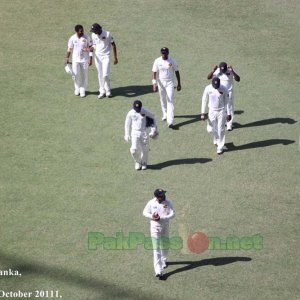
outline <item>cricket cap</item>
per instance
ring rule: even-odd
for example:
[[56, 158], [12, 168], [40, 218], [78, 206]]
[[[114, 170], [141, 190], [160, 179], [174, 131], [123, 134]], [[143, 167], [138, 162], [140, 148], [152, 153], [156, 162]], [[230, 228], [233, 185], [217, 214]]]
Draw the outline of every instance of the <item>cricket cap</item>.
[[94, 33], [98, 32], [98, 31], [102, 30], [102, 28], [98, 23], [94, 23], [91, 27], [90, 31]]
[[135, 100], [133, 103], [133, 109], [137, 112], [139, 113], [141, 110], [142, 106], [142, 102], [139, 100]]
[[212, 86], [216, 89], [218, 89], [220, 86], [220, 79], [218, 77], [214, 77], [212, 80]]
[[156, 189], [154, 192], [154, 196], [157, 197], [163, 197], [165, 195], [166, 191], [162, 189]]
[[160, 52], [163, 54], [169, 54], [169, 49], [166, 47], [162, 47], [164, 48], [161, 48]]

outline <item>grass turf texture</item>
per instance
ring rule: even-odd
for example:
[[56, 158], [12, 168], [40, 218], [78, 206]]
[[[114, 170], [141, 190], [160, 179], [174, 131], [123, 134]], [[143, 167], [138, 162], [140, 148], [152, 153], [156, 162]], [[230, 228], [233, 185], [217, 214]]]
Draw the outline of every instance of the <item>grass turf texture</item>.
[[[59, 290], [64, 299], [199, 299], [299, 299], [298, 253], [299, 243], [299, 127], [298, 68], [296, 64], [299, 54], [299, 1], [100, 1], [4, 1], [0, 2], [2, 37], [1, 51], [0, 142], [1, 237], [0, 269], [18, 269], [23, 277], [1, 277], [1, 291]], [[178, 215], [171, 223], [171, 236], [200, 230], [211, 236], [249, 236], [260, 233], [265, 241], [262, 251], [207, 251], [200, 255], [184, 251], [171, 252], [168, 260], [182, 264], [171, 265], [166, 272], [171, 274], [166, 281], [159, 281], [153, 277], [152, 252], [141, 249], [134, 251], [87, 251], [87, 235], [90, 230], [114, 236], [120, 229], [126, 234], [132, 231], [149, 232], [149, 222], [142, 215], [142, 209], [157, 187], [165, 187]], [[167, 46], [179, 65], [182, 79], [182, 91], [175, 94], [177, 131], [170, 131], [163, 122], [159, 122], [160, 135], [158, 141], [151, 141], [150, 169], [144, 172], [135, 172], [129, 153], [129, 145], [123, 141], [125, 117], [134, 99], [139, 99], [161, 119], [158, 95], [151, 93], [151, 67], [162, 46]], [[74, 96], [71, 79], [64, 73], [63, 64], [67, 41], [76, 23], [82, 24], [88, 34], [90, 24], [96, 21], [113, 33], [118, 47], [119, 64], [112, 67], [112, 84], [115, 97], [101, 102], [96, 97], [98, 87], [94, 65], [89, 72], [89, 95], [83, 100]], [[241, 125], [226, 135], [226, 142], [236, 146], [221, 157], [217, 157], [204, 123], [197, 122], [203, 88], [208, 84], [205, 76], [215, 64], [224, 60], [233, 65], [241, 77], [241, 82], [235, 85], [236, 122]]]

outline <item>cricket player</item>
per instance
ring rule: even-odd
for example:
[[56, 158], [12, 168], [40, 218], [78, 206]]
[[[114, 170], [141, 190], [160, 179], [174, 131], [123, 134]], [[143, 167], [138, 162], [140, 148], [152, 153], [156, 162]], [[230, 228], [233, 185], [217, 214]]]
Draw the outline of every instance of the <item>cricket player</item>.
[[181, 84], [180, 75], [176, 61], [173, 58], [169, 57], [169, 48], [164, 47], [160, 49], [161, 57], [155, 59], [152, 70], [153, 74], [152, 81], [153, 87], [153, 91], [156, 92], [158, 87], [159, 94], [160, 98], [161, 107], [163, 115], [162, 119], [163, 121], [167, 120], [168, 127], [174, 130], [174, 71], [177, 79], [177, 91], [181, 91]]
[[229, 101], [231, 120], [227, 122], [227, 131], [231, 131], [233, 127], [234, 107], [234, 102], [233, 83], [233, 79], [238, 82], [240, 81], [240, 76], [234, 71], [232, 66], [227, 66], [227, 62], [221, 62], [218, 67], [217, 65], [216, 65], [213, 70], [208, 74], [207, 79], [211, 80], [214, 76], [220, 78], [221, 84], [222, 85], [228, 89], [229, 95]]
[[92, 43], [91, 39], [88, 35], [84, 34], [84, 29], [82, 25], [75, 25], [75, 34], [71, 36], [68, 42], [67, 51], [66, 57], [64, 63], [66, 66], [69, 62], [69, 59], [72, 52], [72, 69], [74, 76], [74, 83], [75, 89], [74, 93], [76, 96], [85, 97], [85, 94], [88, 83], [88, 66], [92, 65], [92, 58], [93, 54], [91, 49]]
[[[208, 116], [207, 131], [213, 135], [213, 142], [217, 147], [217, 155], [223, 154], [224, 150], [223, 148], [225, 143], [225, 124], [226, 120], [230, 121], [231, 117], [228, 97], [228, 89], [220, 84], [220, 80], [217, 76], [212, 79], [212, 83], [205, 88], [202, 98], [202, 103], [201, 112], [200, 116], [201, 120], [205, 120], [205, 112], [207, 104], [209, 108]], [[227, 116], [225, 115], [227, 110]]]
[[154, 264], [155, 276], [162, 280], [163, 277], [163, 271], [167, 266], [168, 243], [169, 233], [169, 220], [175, 216], [175, 213], [171, 202], [167, 200], [165, 195], [166, 191], [162, 189], [157, 189], [153, 192], [155, 197], [147, 203], [143, 211], [143, 215], [151, 220], [150, 223], [150, 229], [152, 240], [153, 250]]
[[98, 98], [102, 100], [105, 96], [111, 99], [112, 95], [111, 92], [110, 77], [109, 79], [110, 73], [110, 58], [111, 48], [113, 48], [114, 64], [118, 64], [117, 53], [117, 48], [113, 38], [110, 32], [103, 29], [98, 23], [94, 23], [91, 27], [93, 47], [95, 51], [95, 65], [97, 69], [98, 74], [99, 88], [99, 93]]
[[[151, 128], [150, 137], [154, 138], [157, 136], [158, 132], [154, 114], [147, 109], [142, 107], [142, 102], [139, 100], [135, 100], [133, 103], [133, 107], [128, 113], [126, 117], [125, 124], [125, 134], [124, 138], [126, 142], [129, 142], [131, 138], [131, 145], [130, 152], [132, 156], [135, 163], [135, 170], [146, 170], [147, 168], [149, 148], [149, 143], [148, 136], [146, 128], [147, 123], [147, 119], [152, 121], [151, 124]], [[131, 130], [131, 136], [130, 133], [130, 128]]]

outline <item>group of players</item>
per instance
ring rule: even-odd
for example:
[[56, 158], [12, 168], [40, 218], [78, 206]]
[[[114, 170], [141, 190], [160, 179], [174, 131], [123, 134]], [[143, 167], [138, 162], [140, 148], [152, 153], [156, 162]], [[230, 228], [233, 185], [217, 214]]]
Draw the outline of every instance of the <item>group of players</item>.
[[[112, 97], [110, 81], [110, 60], [111, 50], [113, 48], [114, 64], [118, 64], [116, 44], [110, 32], [103, 29], [97, 22], [91, 26], [92, 37], [86, 36], [82, 25], [75, 25], [75, 34], [69, 38], [66, 57], [64, 62], [67, 73], [71, 74], [74, 81], [74, 92], [76, 96], [85, 97], [88, 83], [88, 68], [92, 63], [93, 54], [95, 54], [95, 65], [98, 73], [99, 89], [99, 99]], [[234, 113], [233, 96], [233, 80], [240, 82], [240, 76], [225, 62], [221, 62], [208, 74], [207, 79], [212, 82], [205, 87], [202, 98], [200, 120], [207, 120], [207, 131], [213, 135], [213, 143], [217, 149], [217, 154], [221, 155], [224, 151], [225, 139], [225, 125], [228, 131], [232, 130]], [[147, 170], [149, 146], [147, 128], [150, 128], [149, 136], [154, 139], [158, 136], [157, 122], [153, 113], [144, 107], [140, 100], [134, 100], [132, 109], [128, 112], [125, 122], [125, 134], [124, 138], [126, 142], [131, 141], [130, 152], [134, 161], [135, 170]], [[168, 250], [160, 246], [162, 237], [169, 237], [169, 220], [175, 216], [172, 204], [165, 196], [166, 191], [162, 189], [155, 189], [154, 194], [155, 198], [149, 201], [143, 211], [143, 215], [151, 220], [150, 230], [153, 243], [154, 264], [155, 276], [162, 280], [164, 270], [167, 266], [166, 256]], [[174, 122], [174, 74], [177, 80], [176, 90], [181, 91], [181, 79], [177, 63], [169, 54], [169, 50], [166, 46], [160, 49], [161, 56], [155, 59], [152, 69], [152, 77], [153, 93], [158, 90], [162, 112], [162, 121], [165, 121], [170, 129], [176, 129]], [[72, 52], [72, 64], [68, 61]], [[205, 113], [208, 104], [208, 114]]]

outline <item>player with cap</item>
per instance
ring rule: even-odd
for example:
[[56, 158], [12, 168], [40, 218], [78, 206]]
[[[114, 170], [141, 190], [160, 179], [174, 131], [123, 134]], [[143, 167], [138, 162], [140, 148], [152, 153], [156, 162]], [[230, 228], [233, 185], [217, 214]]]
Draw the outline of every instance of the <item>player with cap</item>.
[[234, 102], [233, 83], [233, 79], [238, 82], [240, 81], [240, 76], [234, 71], [232, 66], [227, 66], [227, 62], [221, 62], [218, 67], [217, 64], [212, 71], [208, 74], [207, 79], [213, 79], [211, 78], [216, 77], [220, 78], [221, 85], [222, 85], [228, 89], [229, 95], [229, 104], [230, 108], [231, 120], [227, 122], [227, 131], [231, 131], [233, 127], [234, 107]]
[[114, 64], [118, 64], [117, 53], [117, 48], [113, 38], [110, 32], [103, 29], [98, 23], [94, 23], [91, 27], [93, 47], [95, 51], [95, 65], [97, 69], [98, 74], [99, 88], [99, 93], [98, 98], [101, 99], [105, 97], [111, 98], [112, 97], [110, 81], [110, 58], [111, 48], [113, 48]]
[[160, 99], [161, 107], [163, 115], [162, 119], [163, 121], [167, 120], [168, 127], [174, 130], [174, 72], [177, 79], [177, 91], [181, 91], [181, 82], [180, 75], [176, 61], [173, 58], [169, 57], [169, 48], [164, 47], [160, 49], [161, 55], [159, 58], [155, 59], [152, 70], [153, 74], [152, 81], [153, 87], [153, 91], [156, 92], [158, 87]]
[[75, 89], [74, 93], [76, 96], [85, 97], [86, 95], [86, 90], [88, 83], [88, 66], [92, 65], [92, 58], [93, 54], [91, 49], [92, 43], [91, 39], [88, 35], [84, 34], [84, 30], [83, 26], [79, 24], [75, 26], [75, 34], [70, 37], [68, 43], [66, 56], [64, 62], [65, 66], [70, 68], [69, 58], [72, 52], [72, 70], [73, 71], [69, 70], [72, 74]]
[[147, 203], [143, 211], [143, 215], [151, 220], [150, 223], [150, 231], [152, 240], [154, 264], [155, 276], [159, 278], [159, 279], [163, 279], [163, 271], [167, 266], [168, 243], [169, 233], [169, 220], [175, 216], [175, 213], [171, 201], [167, 199], [165, 195], [166, 191], [162, 189], [157, 189], [153, 192], [155, 197]]
[[[143, 107], [142, 106], [142, 102], [139, 100], [135, 100], [133, 103], [133, 107], [128, 113], [126, 117], [125, 124], [125, 134], [124, 138], [126, 142], [129, 142], [131, 138], [131, 145], [130, 152], [132, 156], [135, 163], [135, 170], [147, 170], [149, 147], [149, 143], [147, 131], [147, 124], [151, 127], [150, 137], [155, 138], [158, 133], [156, 122], [154, 114], [149, 110]], [[129, 134], [131, 129], [131, 135]]]
[[[225, 124], [226, 120], [230, 121], [231, 117], [230, 112], [228, 97], [228, 89], [220, 84], [220, 80], [217, 76], [212, 79], [212, 83], [205, 88], [202, 98], [202, 103], [201, 112], [200, 116], [201, 120], [205, 120], [205, 110], [208, 103], [209, 110], [208, 114], [207, 131], [213, 135], [213, 142], [216, 147], [217, 145], [217, 154], [221, 155], [224, 151], [223, 146], [224, 148], [225, 143]], [[225, 115], [227, 111], [227, 116]]]

